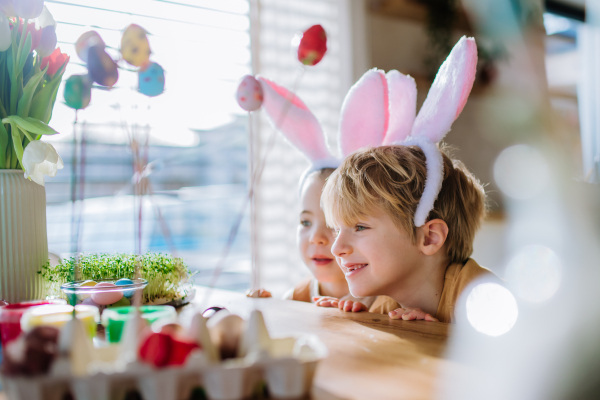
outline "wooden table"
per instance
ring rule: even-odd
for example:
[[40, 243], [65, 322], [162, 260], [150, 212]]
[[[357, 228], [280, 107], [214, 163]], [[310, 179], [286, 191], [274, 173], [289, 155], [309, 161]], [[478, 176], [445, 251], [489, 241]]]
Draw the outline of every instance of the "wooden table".
[[[373, 399], [426, 399], [434, 397], [437, 371], [442, 364], [449, 324], [419, 321], [392, 321], [385, 315], [362, 313], [345, 313], [336, 309], [319, 308], [312, 304], [274, 299], [250, 299], [239, 293], [219, 290], [213, 290], [207, 303], [202, 305], [206, 288], [197, 288], [196, 301], [181, 310], [182, 318], [189, 316], [194, 310], [217, 305], [222, 306], [246, 318], [255, 307], [262, 311], [270, 334], [274, 337], [304, 333], [317, 335], [329, 349], [329, 357], [320, 364], [316, 373], [312, 398], [320, 400]], [[6, 400], [1, 393], [0, 400]]]

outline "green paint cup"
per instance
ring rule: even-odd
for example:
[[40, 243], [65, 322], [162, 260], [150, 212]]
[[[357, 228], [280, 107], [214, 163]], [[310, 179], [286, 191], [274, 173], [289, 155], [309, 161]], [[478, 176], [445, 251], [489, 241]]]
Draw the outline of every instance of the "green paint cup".
[[[116, 343], [120, 342], [121, 337], [125, 322], [131, 318], [134, 314], [136, 307], [130, 306], [124, 307], [117, 307], [105, 309], [102, 315], [102, 324], [105, 328], [106, 340], [111, 343]], [[177, 315], [175, 308], [171, 306], [155, 306], [150, 305], [146, 306], [141, 306], [140, 309], [142, 318], [146, 320], [150, 324], [162, 319], [175, 319]]]

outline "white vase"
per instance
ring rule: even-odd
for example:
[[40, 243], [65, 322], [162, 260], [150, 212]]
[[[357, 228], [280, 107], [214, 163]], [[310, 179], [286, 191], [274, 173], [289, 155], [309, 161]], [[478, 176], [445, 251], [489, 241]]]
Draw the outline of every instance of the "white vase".
[[0, 170], [0, 299], [4, 299], [10, 303], [27, 300], [45, 298], [43, 281], [39, 272], [46, 263], [48, 259], [47, 228], [46, 223], [46, 197], [45, 188], [25, 178], [22, 170]]

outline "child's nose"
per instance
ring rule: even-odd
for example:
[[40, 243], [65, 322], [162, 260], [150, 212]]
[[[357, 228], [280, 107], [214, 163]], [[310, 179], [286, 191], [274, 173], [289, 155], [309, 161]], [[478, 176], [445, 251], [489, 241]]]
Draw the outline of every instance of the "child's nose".
[[329, 244], [329, 240], [325, 232], [321, 229], [316, 229], [312, 235], [311, 236], [310, 241], [312, 244], [323, 245], [327, 245]]
[[352, 252], [352, 248], [345, 242], [344, 238], [341, 233], [340, 233], [335, 240], [332, 246], [331, 250], [333, 255], [337, 257], [344, 257], [349, 256]]

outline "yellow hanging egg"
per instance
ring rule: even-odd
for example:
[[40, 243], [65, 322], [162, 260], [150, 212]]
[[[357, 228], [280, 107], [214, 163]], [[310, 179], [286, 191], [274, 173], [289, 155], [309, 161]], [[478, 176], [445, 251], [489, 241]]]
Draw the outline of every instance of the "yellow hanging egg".
[[130, 64], [134, 66], [139, 67], [149, 62], [149, 58], [151, 52], [146, 32], [143, 28], [135, 24], [131, 24], [126, 29], [123, 34], [121, 41], [121, 49], [120, 49], [123, 59]]

